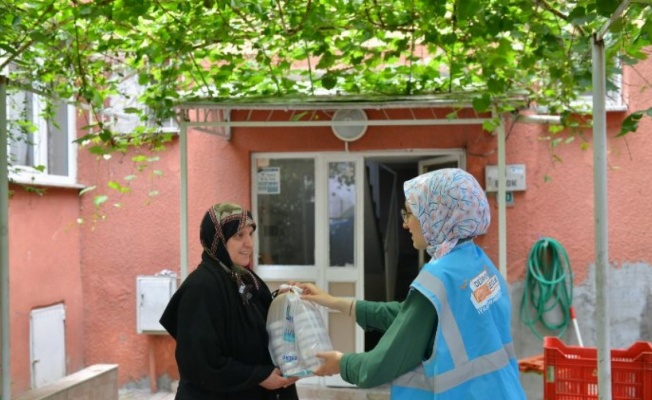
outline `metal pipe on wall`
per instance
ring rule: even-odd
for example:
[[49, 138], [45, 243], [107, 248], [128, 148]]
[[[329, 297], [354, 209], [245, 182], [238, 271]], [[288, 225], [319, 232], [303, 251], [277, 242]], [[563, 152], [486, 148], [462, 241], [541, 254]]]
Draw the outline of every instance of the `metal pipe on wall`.
[[559, 125], [561, 122], [561, 117], [557, 115], [522, 115], [520, 114], [516, 116], [515, 121], [525, 123], [542, 124]]
[[481, 125], [490, 120], [489, 118], [463, 118], [461, 119], [418, 119], [374, 120], [346, 121], [317, 120], [305, 121], [231, 121], [183, 122], [188, 127], [271, 127], [313, 127], [320, 126], [324, 127], [341, 126], [423, 126], [446, 125]]

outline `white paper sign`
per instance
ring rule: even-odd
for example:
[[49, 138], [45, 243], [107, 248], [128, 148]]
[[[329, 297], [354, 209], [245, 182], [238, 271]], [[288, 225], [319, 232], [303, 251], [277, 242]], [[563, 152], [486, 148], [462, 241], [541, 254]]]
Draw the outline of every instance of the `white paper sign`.
[[258, 194], [280, 194], [280, 167], [268, 167], [264, 168], [257, 172], [257, 178]]

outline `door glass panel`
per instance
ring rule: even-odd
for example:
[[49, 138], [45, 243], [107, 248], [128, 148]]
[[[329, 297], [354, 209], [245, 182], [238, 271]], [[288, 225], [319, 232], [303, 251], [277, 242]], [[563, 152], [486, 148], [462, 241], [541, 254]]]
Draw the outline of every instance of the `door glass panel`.
[[[356, 326], [354, 318], [350, 317], [347, 313], [333, 312], [329, 312], [328, 316], [329, 320], [328, 324], [329, 334], [333, 348], [343, 352], [355, 352], [355, 332]], [[352, 302], [355, 298], [355, 283], [347, 282], [336, 283], [335, 282], [328, 284], [329, 293], [335, 296], [342, 297], [350, 297]]]
[[354, 263], [354, 234], [356, 187], [355, 186], [355, 162], [329, 162], [328, 198], [329, 232], [329, 244], [330, 266], [352, 266]]
[[257, 171], [257, 217], [260, 254], [259, 265], [315, 265], [315, 241], [314, 237], [315, 227], [315, 159], [256, 159]]

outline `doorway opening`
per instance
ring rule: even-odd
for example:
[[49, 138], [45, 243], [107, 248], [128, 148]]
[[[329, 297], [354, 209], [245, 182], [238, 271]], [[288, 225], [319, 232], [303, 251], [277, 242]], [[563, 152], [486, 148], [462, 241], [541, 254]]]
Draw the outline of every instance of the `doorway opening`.
[[[464, 155], [443, 155], [435, 157], [365, 158], [364, 211], [364, 291], [366, 300], [375, 301], [404, 301], [408, 294], [410, 283], [415, 279], [425, 261], [424, 252], [416, 250], [413, 246], [410, 234], [404, 229], [400, 211], [405, 202], [403, 187], [404, 182], [422, 173], [443, 168], [465, 168]], [[373, 350], [383, 333], [371, 331], [365, 332], [364, 345], [365, 351]]]

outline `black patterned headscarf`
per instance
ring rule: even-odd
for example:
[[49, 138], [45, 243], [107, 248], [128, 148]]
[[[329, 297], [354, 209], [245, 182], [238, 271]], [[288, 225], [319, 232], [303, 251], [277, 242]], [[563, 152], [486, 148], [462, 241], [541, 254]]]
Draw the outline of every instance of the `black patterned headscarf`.
[[234, 263], [231, 259], [226, 248], [226, 244], [229, 239], [239, 231], [245, 227], [250, 226], [256, 229], [256, 225], [252, 217], [251, 212], [234, 203], [218, 203], [210, 208], [206, 213], [200, 225], [200, 240], [204, 251], [204, 255], [219, 263], [230, 273], [231, 277], [236, 284], [244, 302], [247, 303], [250, 297], [251, 284], [258, 290], [260, 284], [247, 268], [247, 266], [241, 266]]
[[237, 204], [231, 203], [218, 203], [210, 208], [206, 213], [202, 221], [200, 229], [200, 237], [201, 243], [205, 251], [214, 259], [220, 261], [228, 267], [231, 267], [233, 263], [228, 254], [226, 247], [226, 242], [239, 231], [247, 226], [251, 226], [255, 229], [256, 225], [250, 212]]

